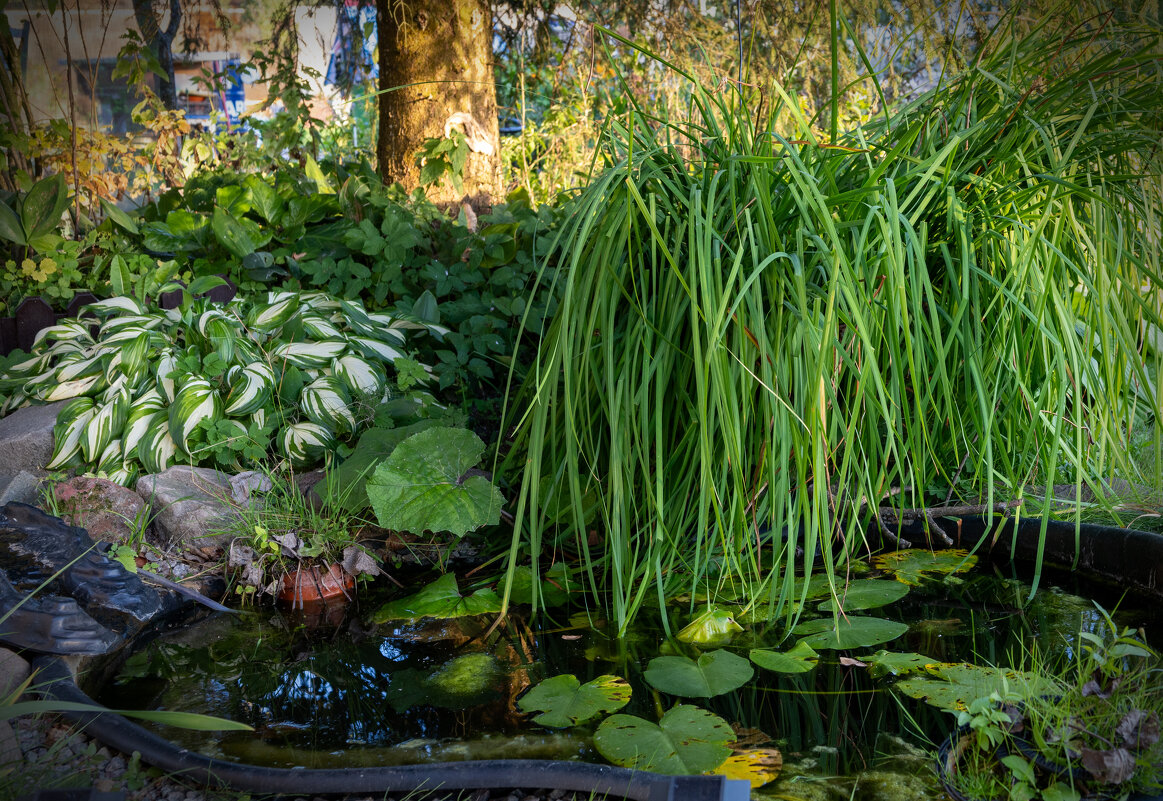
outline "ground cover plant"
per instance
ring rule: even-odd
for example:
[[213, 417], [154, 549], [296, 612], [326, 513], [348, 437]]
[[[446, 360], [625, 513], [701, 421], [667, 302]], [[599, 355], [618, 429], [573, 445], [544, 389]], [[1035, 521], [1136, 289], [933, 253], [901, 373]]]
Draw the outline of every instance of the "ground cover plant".
[[[731, 97], [691, 86], [689, 123], [675, 122], [638, 106], [608, 125], [605, 169], [584, 189], [559, 236], [561, 305], [542, 341], [515, 413], [521, 473], [510, 563], [572, 552], [621, 629], [639, 608], [687, 587], [693, 599], [724, 594], [791, 614], [792, 569], [774, 581], [776, 565], [832, 571], [865, 544], [865, 524], [903, 518], [901, 511], [965, 501], [987, 512], [1036, 488], [1045, 501], [1025, 505], [1025, 514], [1046, 513], [1053, 483], [1095, 487], [1112, 474], [1160, 483], [1159, 467], [1143, 478], [1130, 458], [1130, 429], [1157, 421], [1159, 351], [1148, 340], [1160, 330], [1158, 111], [1163, 90], [1157, 29], [1119, 25], [1108, 13], [1071, 29], [1046, 22], [1019, 36], [1003, 21], [976, 60], [915, 101], [830, 143], [819, 139], [790, 96], [776, 84], [772, 116], [741, 113]], [[779, 135], [776, 117], [799, 121], [795, 136]]]

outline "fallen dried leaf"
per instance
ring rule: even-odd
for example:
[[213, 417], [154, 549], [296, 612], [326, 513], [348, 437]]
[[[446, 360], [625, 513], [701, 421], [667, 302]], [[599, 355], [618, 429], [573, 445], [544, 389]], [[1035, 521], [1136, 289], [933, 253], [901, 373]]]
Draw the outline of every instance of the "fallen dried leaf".
[[1128, 780], [1133, 776], [1135, 769], [1135, 761], [1133, 755], [1124, 748], [1118, 748], [1107, 750], [1096, 750], [1085, 748], [1081, 749], [1081, 764], [1098, 782], [1114, 784], [1119, 784]]

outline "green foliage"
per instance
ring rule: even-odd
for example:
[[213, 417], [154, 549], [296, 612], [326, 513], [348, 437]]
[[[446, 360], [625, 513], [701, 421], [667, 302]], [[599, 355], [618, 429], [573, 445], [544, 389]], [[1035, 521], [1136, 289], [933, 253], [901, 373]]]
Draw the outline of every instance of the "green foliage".
[[660, 656], [651, 660], [644, 673], [644, 677], [653, 687], [668, 694], [691, 698], [707, 698], [734, 691], [751, 680], [754, 672], [747, 660], [725, 650], [718, 650], [698, 655], [697, 661], [685, 656]]
[[445, 619], [500, 612], [500, 598], [491, 589], [480, 589], [467, 596], [461, 595], [454, 575], [450, 573], [442, 576], [413, 595], [387, 603], [374, 613], [373, 620], [377, 623], [399, 620], [412, 621], [427, 617]]
[[800, 640], [787, 652], [778, 652], [760, 649], [753, 649], [748, 656], [752, 662], [768, 670], [783, 673], [803, 673], [812, 670], [818, 662], [818, 654], [806, 641]]
[[908, 624], [877, 618], [854, 615], [837, 619], [831, 617], [802, 622], [792, 629], [792, 634], [800, 637], [800, 641], [816, 650], [831, 649], [850, 649], [875, 645], [895, 639], [908, 631]]
[[630, 700], [632, 689], [625, 679], [611, 675], [603, 675], [581, 684], [575, 676], [566, 674], [546, 679], [532, 688], [518, 700], [518, 708], [525, 713], [540, 712], [532, 720], [536, 724], [550, 728], [565, 728], [577, 725], [624, 707]]
[[904, 597], [908, 592], [908, 587], [896, 582], [873, 579], [863, 579], [846, 583], [835, 601], [831, 599], [822, 601], [817, 608], [823, 612], [831, 612], [838, 608], [846, 612], [871, 609], [894, 603]]
[[905, 585], [916, 586], [933, 577], [953, 574], [970, 570], [977, 563], [977, 557], [964, 550], [954, 549], [939, 551], [931, 551], [924, 549], [909, 549], [878, 555], [872, 562], [877, 569], [884, 571]]
[[421, 168], [419, 180], [421, 186], [426, 187], [437, 185], [447, 176], [458, 193], [463, 192], [463, 172], [469, 153], [469, 146], [465, 134], [458, 129], [453, 129], [448, 137], [440, 138], [430, 138], [423, 143], [415, 158], [416, 165]]
[[594, 734], [594, 745], [602, 756], [617, 765], [634, 769], [678, 775], [698, 774], [714, 770], [731, 754], [730, 744], [736, 739], [728, 723], [715, 714], [694, 706], [680, 704], [668, 710], [656, 724], [635, 716], [616, 714], [603, 721]]

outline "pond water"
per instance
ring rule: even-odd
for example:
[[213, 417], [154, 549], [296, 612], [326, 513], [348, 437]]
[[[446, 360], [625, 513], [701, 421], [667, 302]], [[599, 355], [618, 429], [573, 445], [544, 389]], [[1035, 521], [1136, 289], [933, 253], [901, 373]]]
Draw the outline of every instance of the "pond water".
[[[489, 617], [371, 625], [369, 615], [394, 593], [373, 586], [345, 611], [324, 619], [259, 606], [240, 616], [220, 615], [162, 635], [129, 657], [95, 697], [111, 707], [166, 709], [211, 714], [249, 723], [255, 732], [205, 733], [155, 726], [155, 730], [184, 747], [219, 758], [269, 766], [339, 767], [500, 758], [578, 759], [603, 762], [592, 746], [593, 724], [553, 731], [535, 726], [514, 707], [521, 693], [544, 678], [570, 672], [583, 682], [606, 673], [626, 677], [634, 690], [629, 704], [620, 711], [653, 720], [680, 699], [657, 692], [642, 677], [648, 661], [661, 653], [698, 652], [666, 640], [658, 618], [641, 617], [627, 638], [610, 639], [603, 624], [577, 612], [531, 626], [516, 616], [488, 635]], [[850, 662], [880, 649], [918, 653], [936, 662], [974, 661], [1008, 665], [1036, 642], [1046, 660], [1067, 656], [1079, 630], [1102, 630], [1102, 616], [1066, 575], [1055, 578], [1029, 602], [1029, 586], [1002, 568], [988, 565], [949, 580], [923, 582], [900, 601], [868, 613], [909, 624], [906, 634], [887, 644], [844, 651], [824, 650], [811, 671], [792, 675], [756, 668], [754, 680], [732, 693], [692, 701], [731, 722], [740, 738], [760, 744], [769, 738], [784, 756], [782, 777], [755, 797], [916, 799], [938, 797], [926, 752], [952, 729], [952, 716], [890, 690], [892, 679], [871, 679], [869, 668]], [[1101, 588], [1088, 587], [1086, 594], [1113, 608], [1118, 623], [1144, 628], [1149, 639], [1161, 633], [1159, 605], [1115, 598]], [[722, 647], [746, 657], [751, 648], [788, 649], [794, 641], [779, 622], [749, 626]], [[672, 631], [689, 618], [676, 608]]]

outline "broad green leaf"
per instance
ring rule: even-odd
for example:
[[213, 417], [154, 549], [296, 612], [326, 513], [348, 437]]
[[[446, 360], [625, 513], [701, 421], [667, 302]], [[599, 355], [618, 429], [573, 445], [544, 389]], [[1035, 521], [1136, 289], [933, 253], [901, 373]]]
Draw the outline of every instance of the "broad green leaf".
[[216, 206], [213, 212], [211, 224], [215, 237], [222, 246], [234, 256], [239, 259], [243, 259], [256, 250], [256, 244], [240, 223], [228, 212]]
[[335, 486], [342, 489], [341, 507], [349, 511], [365, 510], [369, 505], [366, 484], [376, 464], [387, 457], [404, 440], [415, 434], [433, 427], [446, 425], [443, 420], [430, 419], [397, 428], [371, 428], [362, 433], [352, 454], [333, 471]]
[[796, 643], [788, 652], [781, 652], [759, 649], [752, 649], [749, 654], [751, 661], [763, 668], [776, 672], [785, 673], [805, 673], [815, 667], [818, 661], [818, 653], [809, 645], [801, 640]]
[[936, 575], [946, 575], [969, 570], [977, 563], [977, 557], [961, 549], [934, 551], [923, 549], [909, 549], [881, 555], [874, 558], [872, 566], [891, 574], [896, 580], [905, 584], [915, 586]]
[[485, 445], [472, 431], [448, 428], [433, 428], [414, 435], [400, 443], [386, 460], [377, 466], [366, 487], [367, 494], [380, 525], [391, 530], [418, 533], [448, 531], [459, 537], [483, 525], [498, 524], [503, 499], [498, 489], [485, 477], [477, 475], [466, 477], [466, 473], [480, 461]]
[[594, 744], [601, 755], [617, 766], [675, 775], [699, 774], [714, 770], [722, 764], [731, 753], [729, 744], [735, 742], [735, 736], [727, 722], [713, 713], [691, 705], [677, 705], [665, 713], [659, 723], [655, 724], [635, 716], [616, 714], [603, 721], [594, 734]]
[[909, 652], [890, 652], [882, 649], [871, 655], [856, 657], [868, 666], [870, 675], [874, 678], [880, 678], [887, 675], [895, 676], [918, 672], [925, 670], [927, 666], [934, 664], [934, 660], [921, 654]]
[[779, 750], [772, 748], [757, 748], [744, 750], [733, 754], [709, 774], [724, 776], [729, 779], [748, 781], [753, 789], [759, 788], [777, 778], [783, 766], [782, 755]]
[[277, 224], [281, 222], [279, 218], [284, 207], [284, 201], [277, 191], [264, 181], [260, 176], [252, 174], [246, 177], [244, 183], [250, 191], [253, 208], [270, 223]]
[[[847, 612], [876, 608], [890, 604], [904, 597], [909, 591], [908, 587], [900, 582], [872, 579], [862, 579], [851, 582], [844, 588], [838, 588], [840, 607]], [[834, 611], [835, 603], [833, 599], [828, 599], [819, 604], [819, 610], [829, 612]]]
[[[580, 592], [581, 586], [570, 577], [568, 568], [564, 562], [557, 562], [546, 571], [540, 582], [538, 593], [538, 604], [547, 608], [560, 606], [567, 602], [571, 593]], [[533, 604], [533, 572], [529, 566], [517, 566], [514, 571], [510, 593], [510, 602], [518, 604]]]
[[746, 659], [725, 650], [718, 650], [700, 655], [697, 662], [685, 656], [663, 656], [652, 659], [645, 670], [644, 676], [649, 683], [657, 689], [668, 694], [686, 697], [707, 698], [727, 693], [739, 688], [752, 678], [754, 671]]
[[0, 239], [12, 242], [21, 245], [26, 245], [27, 241], [20, 220], [10, 207], [0, 201]]
[[628, 703], [632, 690], [626, 679], [611, 675], [602, 675], [581, 685], [574, 675], [564, 674], [544, 680], [529, 690], [518, 702], [517, 706], [523, 713], [542, 712], [531, 720], [539, 725], [551, 728], [567, 728], [620, 709]]
[[682, 642], [698, 645], [717, 646], [729, 642], [736, 633], [744, 630], [733, 618], [732, 611], [725, 607], [710, 605], [686, 626], [676, 634], [676, 639]]
[[965, 710], [974, 699], [989, 697], [994, 691], [1005, 697], [1057, 694], [1053, 680], [1048, 677], [1032, 673], [964, 663], [940, 663], [925, 668], [934, 678], [915, 677], [902, 680], [893, 685], [894, 690], [942, 709], [953, 710]]
[[38, 181], [25, 196], [21, 205], [21, 221], [26, 237], [30, 240], [54, 231], [60, 223], [61, 216], [69, 203], [68, 189], [63, 175], [59, 174]]
[[831, 617], [808, 621], [799, 624], [792, 631], [803, 642], [817, 650], [828, 649], [847, 649], [872, 646], [895, 639], [909, 630], [906, 624], [873, 617], [850, 616], [846, 619], [842, 618], [837, 622]]
[[105, 212], [107, 217], [123, 229], [135, 235], [139, 235], [139, 228], [136, 221], [127, 213], [114, 204], [103, 198], [99, 198], [102, 207]]
[[499, 612], [501, 607], [500, 599], [493, 590], [481, 589], [469, 596], [461, 596], [455, 576], [449, 572], [413, 595], [387, 603], [372, 616], [375, 623], [382, 623], [393, 620], [416, 620], [427, 617], [445, 619]]
[[306, 157], [306, 163], [304, 167], [304, 172], [306, 176], [315, 182], [317, 192], [321, 194], [334, 194], [335, 190], [330, 183], [320, 167], [313, 157], [309, 153]]

